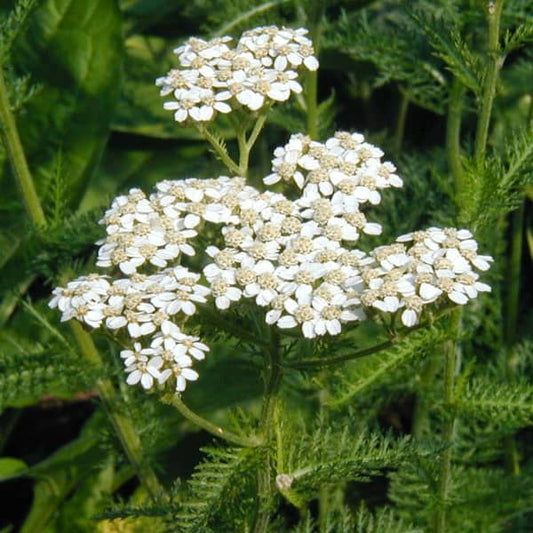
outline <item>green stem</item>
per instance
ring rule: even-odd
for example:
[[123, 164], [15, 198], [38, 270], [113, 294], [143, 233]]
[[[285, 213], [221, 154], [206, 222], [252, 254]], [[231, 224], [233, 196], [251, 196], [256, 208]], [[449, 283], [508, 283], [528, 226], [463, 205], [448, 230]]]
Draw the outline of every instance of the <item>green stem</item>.
[[488, 52], [486, 73], [483, 85], [481, 98], [481, 108], [479, 113], [476, 133], [474, 154], [475, 160], [478, 165], [482, 164], [485, 158], [486, 148], [489, 128], [499, 71], [503, 65], [504, 57], [500, 55], [499, 32], [500, 34], [500, 23], [503, 4], [503, 0], [496, 0], [487, 3], [488, 37]]
[[429, 413], [429, 403], [427, 399], [426, 394], [436, 375], [439, 367], [440, 360], [435, 353], [431, 353], [424, 369], [420, 376], [419, 389], [416, 399], [415, 409], [413, 414], [412, 431], [413, 436], [419, 440], [425, 436], [429, 427], [428, 411]]
[[[109, 379], [102, 378], [97, 381], [96, 388], [105, 410], [119, 438], [129, 460], [135, 469], [143, 485], [151, 497], [155, 499], [163, 495], [164, 491], [156, 475], [147, 461], [143, 449], [138, 432], [127, 417], [123, 414], [119, 404], [123, 401], [117, 395], [112, 383]], [[103, 367], [103, 362], [90, 334], [85, 331], [77, 321], [71, 321], [71, 329], [82, 354], [90, 364], [96, 367]]]
[[449, 168], [453, 178], [455, 194], [456, 200], [463, 191], [461, 153], [461, 126], [463, 98], [465, 90], [463, 85], [456, 79], [454, 79], [449, 98], [448, 109], [446, 133], [446, 149]]
[[401, 91], [401, 97], [400, 104], [397, 117], [394, 137], [393, 142], [393, 153], [398, 156], [402, 147], [405, 130], [406, 119], [409, 105], [409, 98], [406, 92]]
[[276, 432], [274, 423], [278, 406], [278, 394], [282, 376], [281, 368], [282, 356], [278, 331], [273, 329], [269, 348], [265, 352], [265, 386], [263, 403], [260, 422], [260, 429], [265, 445], [263, 464], [259, 466], [257, 477], [257, 504], [252, 529], [253, 533], [266, 533], [270, 520], [272, 498], [275, 491], [271, 460], [271, 447], [275, 444]]
[[[307, 75], [305, 87], [306, 87], [306, 94], [307, 130], [307, 134], [314, 140], [318, 137], [318, 71], [310, 71]], [[314, 0], [313, 4], [313, 9], [310, 18], [311, 34], [310, 36], [313, 42], [315, 54], [318, 58], [322, 26], [322, 21], [325, 11], [325, 2], [322, 0]]]
[[236, 124], [235, 127], [237, 135], [237, 139], [239, 150], [239, 175], [246, 178], [248, 175], [250, 155], [257, 139], [265, 124], [267, 117], [269, 106], [267, 104], [258, 117], [247, 139], [246, 135], [247, 125], [241, 126], [241, 124]]
[[403, 330], [396, 332], [392, 338], [388, 340], [370, 347], [348, 354], [326, 358], [312, 358], [299, 361], [284, 363], [284, 367], [294, 369], [303, 370], [317, 368], [321, 368], [334, 365], [339, 363], [356, 359], [366, 356], [374, 354], [389, 348], [395, 345], [413, 332], [426, 327], [437, 319], [450, 312], [450, 308], [441, 312], [433, 321], [424, 322]]
[[451, 473], [453, 446], [456, 422], [456, 415], [454, 405], [454, 394], [458, 355], [456, 338], [459, 330], [462, 312], [461, 309], [456, 309], [451, 317], [449, 330], [453, 337], [444, 344], [445, 358], [444, 381], [444, 402], [446, 419], [444, 423], [442, 438], [443, 442], [446, 446], [441, 455], [439, 482], [438, 488], [439, 504], [436, 512], [435, 521], [435, 529], [436, 533], [443, 533], [447, 532], [446, 525], [447, 511], [451, 480]]
[[226, 149], [219, 139], [212, 134], [207, 127], [202, 125], [197, 127], [200, 132], [211, 145], [216, 153], [227, 168], [236, 176], [240, 176], [240, 166], [231, 158]]
[[46, 219], [30, 172], [27, 163], [18, 132], [14, 115], [11, 111], [7, 89], [4, 78], [3, 70], [0, 66], [0, 118], [5, 144], [16, 181], [22, 196], [25, 206], [28, 215], [33, 224], [42, 226], [46, 225]]
[[267, 116], [267, 107], [264, 112], [259, 116], [246, 142], [247, 147], [248, 151], [251, 151], [257, 139], [265, 124]]
[[165, 403], [173, 406], [186, 418], [194, 424], [200, 427], [208, 432], [233, 444], [245, 447], [255, 447], [260, 446], [262, 441], [258, 438], [241, 436], [226, 430], [221, 427], [216, 425], [200, 416], [186, 406], [178, 395], [174, 394], [167, 394], [161, 400]]
[[389, 340], [376, 345], [360, 350], [350, 354], [326, 358], [315, 358], [292, 362], [288, 362], [284, 364], [285, 367], [293, 369], [302, 370], [327, 367], [343, 362], [352, 360], [377, 353], [395, 345], [397, 341]]

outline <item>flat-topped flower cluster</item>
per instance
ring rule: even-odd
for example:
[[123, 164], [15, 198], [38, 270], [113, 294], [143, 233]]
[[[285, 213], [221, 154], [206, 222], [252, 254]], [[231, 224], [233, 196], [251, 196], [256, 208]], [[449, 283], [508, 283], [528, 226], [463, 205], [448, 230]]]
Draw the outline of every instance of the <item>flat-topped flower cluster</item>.
[[[381, 202], [381, 190], [403, 186], [393, 164], [381, 161], [383, 153], [358, 134], [339, 132], [322, 144], [301, 134], [293, 135], [285, 146], [275, 149], [271, 173], [263, 180], [268, 186], [281, 181], [297, 192], [295, 200], [280, 192], [256, 190], [241, 177], [163, 181], [149, 197], [137, 189], [116, 198], [102, 220], [108, 234], [100, 243], [97, 266], [114, 269], [115, 275], [91, 275], [69, 282], [65, 288], [56, 288], [50, 305], [63, 312], [63, 320], [76, 319], [94, 328], [103, 326], [111, 330], [125, 328], [134, 345], [121, 353], [130, 384], [140, 383], [145, 389], [174, 378], [177, 392], [199, 376], [192, 368], [193, 361], [203, 359], [209, 348], [197, 337], [186, 333], [186, 321], [204, 305], [215, 305], [221, 312], [245, 297], [265, 309], [265, 321], [282, 329], [299, 327], [306, 338], [339, 334], [344, 325], [377, 313], [398, 314], [405, 327], [417, 324], [425, 306], [448, 301], [462, 305], [491, 287], [479, 281], [477, 270], [488, 270], [492, 258], [477, 254], [477, 244], [468, 230], [430, 228], [399, 237], [396, 242], [366, 253], [355, 247], [362, 234], [373, 236], [381, 233], [380, 225], [367, 219], [367, 210]], [[183, 258], [202, 253], [196, 242], [208, 224], [215, 224], [219, 238], [205, 249], [202, 272], [193, 272], [181, 263]]]
[[174, 99], [164, 103], [165, 109], [172, 110], [176, 121], [206, 122], [214, 119], [217, 113], [229, 113], [233, 110], [244, 107], [252, 111], [257, 111], [268, 103], [287, 101], [292, 93], [302, 93], [302, 87], [298, 81], [298, 70], [304, 69], [315, 71], [318, 67], [311, 40], [306, 37], [307, 29], [278, 28], [274, 26], [266, 26], [244, 32], [233, 48], [231, 37], [220, 37], [208, 41], [198, 38], [191, 38], [173, 51], [178, 55], [179, 66], [156, 80], [156, 84], [161, 87], [161, 96], [173, 95]]

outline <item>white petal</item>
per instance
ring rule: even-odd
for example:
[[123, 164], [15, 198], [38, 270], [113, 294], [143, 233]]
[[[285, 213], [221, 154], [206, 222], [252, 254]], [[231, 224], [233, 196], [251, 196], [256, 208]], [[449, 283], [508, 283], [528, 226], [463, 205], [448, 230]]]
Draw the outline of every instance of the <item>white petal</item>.
[[442, 290], [434, 286], [427, 283], [422, 283], [420, 287], [420, 295], [423, 299], [427, 301], [431, 301], [437, 298], [442, 294]]
[[401, 317], [402, 321], [403, 324], [408, 327], [411, 327], [417, 324], [418, 318], [416, 313], [414, 310], [408, 309], [409, 310], [404, 310]]
[[283, 329], [292, 328], [296, 326], [297, 324], [296, 320], [291, 316], [283, 316], [283, 317], [279, 319], [277, 323], [278, 327]]
[[448, 296], [450, 300], [460, 305], [465, 305], [468, 301], [468, 297], [463, 293], [461, 293], [457, 291], [454, 291], [450, 293], [449, 292]]

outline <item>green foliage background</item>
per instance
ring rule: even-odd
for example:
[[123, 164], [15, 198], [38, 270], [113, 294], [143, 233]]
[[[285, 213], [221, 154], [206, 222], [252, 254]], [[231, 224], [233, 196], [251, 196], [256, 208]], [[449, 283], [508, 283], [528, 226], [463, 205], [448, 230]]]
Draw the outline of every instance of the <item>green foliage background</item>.
[[[440, 532], [439, 519], [446, 515], [446, 532], [526, 532], [533, 519], [533, 378], [531, 296], [527, 291], [533, 248], [530, 202], [533, 197], [532, 14], [528, 0], [365, 1], [361, 0], [188, 0], [0, 0], [0, 60], [22, 143], [44, 211], [46, 225], [29, 220], [14, 179], [7, 150], [0, 144], [0, 455], [1, 531], [45, 532], [130, 531], [249, 531], [257, 513], [269, 516], [264, 531], [321, 532]], [[344, 356], [388, 340], [388, 330], [365, 324], [338, 340], [299, 343], [298, 352], [289, 349], [275, 421], [276, 435], [272, 448], [227, 446], [154, 397], [125, 386], [114, 342], [102, 335], [94, 338], [104, 363], [90, 363], [81, 356], [72, 334], [47, 307], [50, 292], [66, 271], [77, 274], [93, 271], [96, 241], [104, 232], [97, 222], [113, 197], [135, 186], [148, 191], [162, 178], [215, 177], [227, 172], [195, 131], [179, 127], [164, 110], [154, 80], [176, 64], [171, 50], [190, 36], [239, 35], [241, 31], [265, 23], [309, 28], [319, 50], [317, 137], [323, 141], [338, 129], [360, 131], [385, 150], [404, 178], [404, 190], [385, 196], [380, 216], [386, 243], [400, 233], [432, 225], [459, 225], [473, 229], [483, 251], [497, 259], [488, 277], [494, 291], [463, 311], [459, 335], [460, 362], [451, 397], [444, 394], [446, 346], [457, 336], [447, 317], [398, 340], [381, 352], [323, 368], [298, 366], [305, 359]], [[271, 333], [244, 309], [219, 318], [204, 317], [197, 326], [213, 350], [200, 369], [201, 379], [183, 395], [192, 410], [242, 436], [256, 432], [263, 392], [263, 358], [252, 341], [234, 329], [237, 324], [267, 340]], [[309, 106], [297, 100], [277, 106], [253, 155], [251, 173], [254, 183], [269, 171], [272, 148], [285, 143], [291, 133], [309, 129]], [[166, 495], [151, 499], [136, 477], [138, 467], [125, 452], [108, 413], [130, 420], [137, 432], [144, 461], [166, 488]], [[256, 474], [267, 459], [273, 490], [263, 502], [256, 495]], [[487, 19], [503, 3], [497, 51], [490, 49]], [[114, 387], [113, 402], [100, 401], [102, 381], [110, 379]], [[220, 133], [233, 151], [233, 131], [221, 120]], [[444, 494], [442, 463], [449, 452], [452, 458]], [[275, 486], [274, 477], [283, 474], [291, 479], [290, 486]], [[480, 124], [488, 113], [491, 118], [484, 142]]]

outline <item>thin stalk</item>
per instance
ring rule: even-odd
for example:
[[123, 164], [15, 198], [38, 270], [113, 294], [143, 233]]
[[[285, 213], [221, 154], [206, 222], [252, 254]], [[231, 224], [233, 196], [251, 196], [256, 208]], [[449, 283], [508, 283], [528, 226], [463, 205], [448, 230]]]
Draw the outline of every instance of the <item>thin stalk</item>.
[[[306, 98], [305, 96], [307, 119], [307, 133], [312, 139], [316, 139], [318, 135], [318, 71], [311, 71], [307, 74], [306, 85]], [[315, 55], [318, 56], [319, 52], [322, 27], [322, 21], [325, 11], [325, 4], [324, 0], [316, 0], [312, 3], [313, 7], [310, 19], [311, 33], [311, 37], [314, 47]]]
[[326, 358], [312, 358], [299, 361], [284, 363], [283, 367], [294, 369], [303, 370], [331, 366], [339, 363], [356, 359], [377, 353], [393, 346], [412, 333], [433, 323], [434, 321], [451, 312], [453, 313], [455, 309], [446, 309], [439, 314], [433, 321], [427, 321], [405, 329], [395, 333], [391, 339], [367, 348], [348, 354]]
[[445, 342], [444, 346], [445, 358], [444, 381], [444, 404], [446, 412], [446, 418], [443, 429], [442, 440], [447, 446], [442, 452], [441, 456], [439, 482], [438, 488], [439, 506], [436, 512], [435, 521], [435, 533], [444, 533], [447, 531], [446, 527], [447, 511], [451, 480], [451, 472], [454, 436], [455, 436], [456, 416], [454, 405], [455, 398], [454, 393], [457, 370], [458, 355], [456, 338], [458, 333], [462, 314], [461, 309], [456, 309], [451, 317], [449, 331], [453, 334], [453, 338]]
[[400, 105], [398, 111], [393, 142], [393, 153], [398, 156], [402, 147], [404, 137], [406, 120], [408, 110], [409, 106], [409, 97], [407, 93], [402, 91], [401, 94]]
[[15, 119], [10, 106], [7, 89], [4, 78], [3, 70], [0, 65], [0, 120], [6, 148], [17, 184], [21, 194], [28, 216], [33, 224], [42, 226], [46, 225], [46, 219], [30, 172], [27, 163], [18, 132]]
[[498, 77], [501, 67], [503, 66], [504, 58], [500, 53], [499, 35], [500, 33], [500, 23], [503, 4], [503, 0], [495, 0], [487, 3], [488, 41], [488, 47], [487, 68], [482, 90], [481, 101], [481, 107], [478, 119], [475, 141], [474, 157], [477, 164], [481, 165], [485, 158], [486, 148], [490, 122]]
[[292, 362], [288, 362], [284, 364], [285, 367], [293, 369], [302, 370], [327, 367], [328, 366], [332, 366], [339, 363], [356, 359], [377, 353], [393, 346], [397, 343], [392, 340], [388, 340], [376, 345], [354, 352], [354, 353], [326, 358], [315, 358]]
[[261, 112], [261, 113], [257, 118], [251, 131], [248, 137], [246, 136], [247, 124], [243, 126], [237, 122], [234, 126], [236, 132], [239, 151], [239, 176], [247, 177], [249, 168], [250, 155], [256, 141], [266, 122], [269, 106], [267, 105]]
[[[121, 400], [116, 393], [112, 383], [109, 379], [102, 378], [96, 382], [96, 388], [106, 413], [110, 420], [119, 438], [129, 460], [135, 469], [143, 485], [152, 498], [156, 499], [164, 494], [163, 488], [151, 467], [146, 460], [139, 434], [129, 419], [121, 412], [120, 405]], [[91, 336], [82, 327], [77, 321], [71, 321], [71, 329], [82, 354], [90, 364], [99, 367], [103, 367], [103, 362]]]
[[245, 447], [256, 447], [261, 445], [261, 440], [255, 437], [247, 437], [236, 434], [226, 430], [219, 426], [205, 419], [197, 414], [185, 405], [179, 396], [175, 394], [170, 394], [163, 397], [162, 401], [176, 408], [183, 416], [194, 424], [200, 427], [208, 432], [233, 444]]
[[420, 377], [419, 392], [417, 395], [415, 407], [413, 415], [412, 429], [412, 433], [415, 439], [421, 439], [425, 435], [429, 425], [428, 416], [429, 406], [426, 397], [426, 392], [432, 383], [438, 371], [440, 360], [435, 353], [430, 353], [427, 363]]
[[449, 168], [453, 178], [456, 199], [463, 190], [461, 154], [461, 125], [463, 100], [465, 89], [463, 85], [455, 78], [450, 93], [448, 107], [446, 134], [446, 150]]
[[231, 158], [226, 149], [224, 145], [211, 133], [207, 127], [201, 126], [198, 128], [200, 132], [211, 145], [216, 153], [227, 168], [237, 176], [241, 175], [240, 174], [240, 166]]
[[242, 177], [247, 177], [248, 170], [249, 154], [249, 150], [247, 146], [246, 139], [246, 133], [244, 129], [239, 129], [237, 132], [237, 140], [239, 152], [239, 171], [238, 175]]
[[257, 499], [256, 510], [253, 522], [252, 533], [265, 533], [268, 529], [271, 512], [271, 500], [275, 491], [271, 460], [271, 447], [275, 445], [276, 431], [275, 427], [276, 413], [278, 406], [278, 394], [282, 376], [281, 368], [282, 356], [278, 332], [272, 329], [271, 342], [269, 349], [265, 350], [265, 386], [263, 403], [260, 422], [260, 429], [265, 447], [263, 464], [259, 466], [257, 477]]

